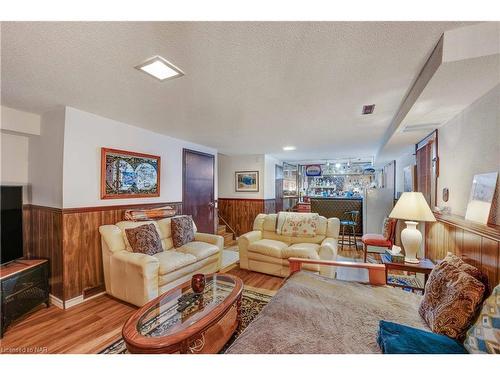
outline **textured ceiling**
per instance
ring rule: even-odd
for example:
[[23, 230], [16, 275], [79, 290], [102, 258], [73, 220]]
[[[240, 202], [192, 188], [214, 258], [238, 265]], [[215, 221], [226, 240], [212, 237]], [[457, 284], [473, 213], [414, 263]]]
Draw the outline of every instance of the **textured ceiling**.
[[[465, 24], [449, 22], [155, 22], [41, 23], [37, 22], [3, 23], [1, 30], [1, 73], [2, 105], [31, 112], [42, 113], [58, 105], [67, 105], [161, 133], [211, 146], [226, 154], [267, 153], [289, 160], [371, 156], [375, 154], [385, 131], [407, 91], [443, 32]], [[182, 69], [187, 75], [171, 81], [159, 82], [134, 69], [137, 64], [158, 53]], [[376, 104], [375, 114], [368, 116], [360, 116], [362, 104]], [[297, 151], [284, 153], [281, 148], [286, 145], [296, 145]]]

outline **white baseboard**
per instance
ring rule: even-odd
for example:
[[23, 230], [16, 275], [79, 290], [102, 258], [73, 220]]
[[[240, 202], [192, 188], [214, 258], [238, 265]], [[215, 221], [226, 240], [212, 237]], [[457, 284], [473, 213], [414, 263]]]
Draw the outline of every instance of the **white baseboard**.
[[51, 294], [49, 294], [49, 303], [61, 309], [64, 309], [64, 304], [62, 300], [58, 298]]
[[50, 303], [61, 309], [67, 309], [102, 295], [106, 294], [105, 290], [92, 296], [84, 299], [82, 294], [69, 300], [65, 301], [62, 300], [58, 298], [51, 294], [49, 295], [49, 299]]

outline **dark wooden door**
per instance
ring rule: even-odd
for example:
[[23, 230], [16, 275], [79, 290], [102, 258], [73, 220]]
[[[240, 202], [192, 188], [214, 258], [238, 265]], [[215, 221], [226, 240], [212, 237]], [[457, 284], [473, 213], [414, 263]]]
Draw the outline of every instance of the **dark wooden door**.
[[283, 211], [283, 167], [279, 165], [275, 165], [275, 210], [277, 212]]
[[192, 216], [199, 232], [210, 233], [215, 233], [216, 226], [214, 190], [214, 180], [215, 160], [214, 155], [204, 153], [187, 149], [183, 149], [183, 213]]
[[432, 144], [428, 143], [416, 151], [417, 178], [417, 191], [422, 192], [426, 200], [429, 205], [431, 204], [431, 164], [431, 160]]

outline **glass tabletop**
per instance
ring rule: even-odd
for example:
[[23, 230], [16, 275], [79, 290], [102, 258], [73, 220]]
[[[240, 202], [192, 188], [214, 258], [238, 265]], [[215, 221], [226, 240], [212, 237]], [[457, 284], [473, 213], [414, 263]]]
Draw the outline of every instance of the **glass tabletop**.
[[[231, 278], [227, 276], [219, 274], [215, 274], [206, 277], [206, 285], [203, 293], [195, 296], [190, 286], [182, 288], [180, 287], [170, 292], [165, 293], [158, 302], [146, 311], [139, 319], [137, 325], [137, 330], [142, 336], [149, 337], [163, 337], [171, 335], [191, 326], [207, 315], [218, 306], [232, 293], [236, 286], [235, 281]], [[191, 297], [193, 302], [188, 307], [181, 311], [179, 311], [180, 306], [179, 299], [183, 299]]]

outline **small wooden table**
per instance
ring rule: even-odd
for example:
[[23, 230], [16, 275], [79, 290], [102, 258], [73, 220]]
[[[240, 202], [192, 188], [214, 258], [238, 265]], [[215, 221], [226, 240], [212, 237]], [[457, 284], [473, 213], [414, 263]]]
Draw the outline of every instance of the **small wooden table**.
[[[386, 284], [392, 286], [405, 288], [409, 288], [413, 290], [424, 290], [428, 277], [434, 267], [434, 263], [428, 259], [420, 259], [420, 263], [400, 263], [392, 262], [387, 254], [381, 254], [381, 259], [382, 263], [386, 266], [385, 274], [386, 278]], [[424, 288], [415, 287], [411, 286], [403, 285], [392, 283], [388, 283], [387, 280], [389, 270], [395, 270], [411, 272], [424, 274]]]
[[199, 299], [182, 312], [176, 311], [179, 306], [178, 299], [192, 292], [189, 281], [165, 293], [149, 302], [132, 315], [124, 325], [122, 332], [127, 348], [131, 353], [154, 354], [167, 353], [196, 354], [200, 353], [215, 354], [221, 350], [241, 323], [241, 316], [240, 311], [243, 282], [235, 276], [224, 274], [213, 274], [207, 276], [205, 290]]

